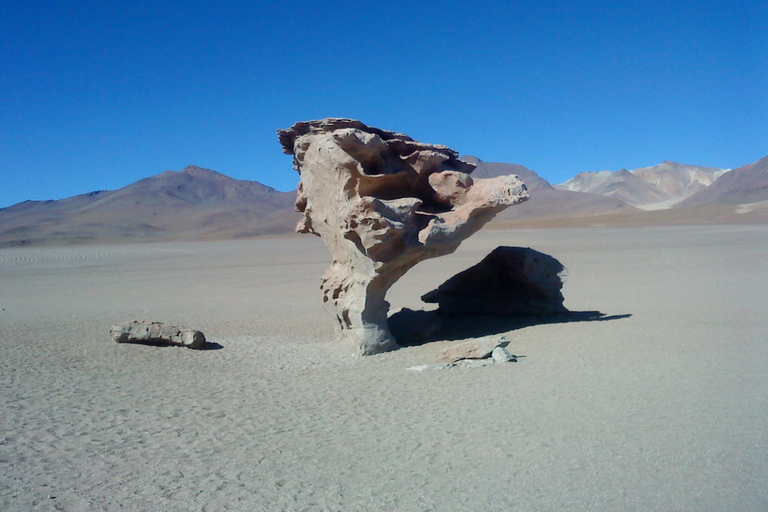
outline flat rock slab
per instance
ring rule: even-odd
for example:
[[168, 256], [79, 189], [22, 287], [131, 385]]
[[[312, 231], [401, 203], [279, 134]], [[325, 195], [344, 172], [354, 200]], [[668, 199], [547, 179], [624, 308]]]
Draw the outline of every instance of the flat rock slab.
[[110, 334], [114, 341], [121, 343], [155, 343], [179, 346], [195, 349], [206, 349], [206, 340], [204, 335], [201, 331], [166, 324], [159, 322], [130, 321], [113, 325], [110, 329]]
[[442, 370], [449, 369], [455, 367], [455, 364], [449, 363], [429, 363], [431, 364], [426, 364], [409, 367], [408, 366], [407, 370], [420, 372], [426, 370]]
[[488, 366], [494, 364], [494, 360], [488, 358], [484, 359], [467, 359], [458, 361], [455, 366], [457, 367], [470, 368], [476, 368]]
[[506, 338], [498, 336], [490, 336], [453, 345], [442, 350], [435, 354], [434, 360], [437, 362], [454, 363], [461, 360], [468, 359], [483, 359], [488, 358], [497, 347], [505, 347], [510, 343]]

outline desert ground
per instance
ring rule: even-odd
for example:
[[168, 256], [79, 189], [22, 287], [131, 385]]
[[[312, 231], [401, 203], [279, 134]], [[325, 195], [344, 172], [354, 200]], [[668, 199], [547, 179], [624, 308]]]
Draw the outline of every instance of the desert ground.
[[[768, 511], [768, 225], [745, 225], [486, 230], [467, 240], [454, 255], [418, 264], [387, 295], [392, 307], [425, 308], [419, 297], [500, 245], [527, 246], [557, 257], [571, 273], [563, 290], [569, 310], [603, 312], [602, 320], [510, 325], [506, 332], [478, 317], [472, 335], [504, 334], [518, 363], [416, 372], [406, 368], [431, 361], [436, 351], [456, 341], [442, 340], [370, 357], [352, 357], [350, 348], [336, 341], [332, 319], [320, 304], [319, 278], [331, 261], [319, 238], [290, 236], [233, 241], [0, 249], [0, 509], [5, 511], [52, 510], [285, 511], [304, 510], [501, 511]], [[202, 329], [213, 349], [205, 350], [114, 343], [107, 334], [112, 323], [134, 319], [153, 320]]]

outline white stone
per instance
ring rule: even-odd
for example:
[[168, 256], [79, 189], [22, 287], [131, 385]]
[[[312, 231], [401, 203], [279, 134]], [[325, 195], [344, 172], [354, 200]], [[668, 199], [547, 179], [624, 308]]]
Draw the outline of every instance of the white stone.
[[498, 363], [504, 363], [512, 361], [515, 359], [507, 350], [507, 349], [503, 347], [498, 346], [493, 349], [491, 356], [493, 360]]

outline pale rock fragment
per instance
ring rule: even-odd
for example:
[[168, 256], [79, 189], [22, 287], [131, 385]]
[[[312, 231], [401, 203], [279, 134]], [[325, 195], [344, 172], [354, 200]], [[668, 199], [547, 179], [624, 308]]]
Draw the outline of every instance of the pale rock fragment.
[[486, 359], [467, 359], [456, 362], [456, 366], [460, 367], [469, 368], [473, 368], [482, 367], [494, 364], [494, 360], [488, 358]]
[[200, 331], [166, 324], [158, 322], [131, 321], [116, 324], [111, 327], [110, 334], [114, 341], [121, 343], [155, 343], [182, 346], [194, 349], [203, 349], [207, 346], [204, 334]]
[[288, 129], [278, 131], [279, 139], [285, 153], [293, 155], [295, 168], [300, 173], [296, 209], [304, 215], [296, 228], [298, 232], [315, 234], [321, 237], [334, 259], [322, 279], [321, 286], [325, 308], [335, 316], [340, 337], [352, 341], [358, 354], [371, 354], [398, 348], [397, 343], [388, 329], [386, 292], [399, 278], [420, 261], [452, 253], [464, 239], [473, 234], [503, 209], [529, 199], [523, 182], [516, 175], [474, 180], [468, 175], [476, 166], [458, 159], [458, 153], [444, 146], [420, 143], [405, 135], [369, 127], [357, 120], [331, 118], [297, 123]]
[[505, 347], [498, 346], [494, 348], [491, 354], [491, 358], [498, 363], [502, 363], [516, 361], [516, 359], [513, 355], [509, 353]]
[[489, 336], [472, 340], [450, 346], [442, 350], [435, 354], [434, 359], [437, 362], [441, 362], [454, 363], [461, 360], [468, 359], [484, 359], [489, 357], [495, 348], [508, 346], [509, 342], [506, 338], [497, 336]]
[[426, 370], [432, 369], [433, 370], [440, 370], [449, 369], [455, 367], [456, 365], [452, 363], [429, 363], [431, 364], [426, 364], [409, 367], [408, 366], [407, 370], [420, 372]]

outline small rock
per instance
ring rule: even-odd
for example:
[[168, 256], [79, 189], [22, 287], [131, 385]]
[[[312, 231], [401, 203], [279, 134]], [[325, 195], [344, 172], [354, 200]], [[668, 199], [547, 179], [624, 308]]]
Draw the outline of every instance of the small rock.
[[494, 348], [492, 352], [491, 356], [494, 361], [498, 363], [503, 363], [507, 362], [516, 361], [516, 358], [508, 352], [506, 348], [499, 346]]
[[454, 362], [466, 359], [483, 359], [489, 357], [496, 347], [504, 347], [510, 343], [505, 337], [489, 336], [469, 341], [448, 347], [440, 351], [435, 355], [434, 360], [438, 362]]
[[449, 369], [455, 367], [456, 365], [452, 363], [433, 363], [427, 364], [414, 366], [407, 368], [407, 370], [416, 371], [423, 371], [428, 369], [439, 370]]
[[154, 322], [133, 321], [113, 325], [110, 330], [110, 334], [115, 342], [122, 343], [158, 343], [181, 346], [196, 349], [204, 349], [206, 345], [206, 340], [203, 333], [196, 330]]
[[486, 359], [468, 359], [462, 360], [456, 363], [457, 366], [468, 368], [474, 368], [487, 366], [493, 364], [494, 362], [492, 359], [488, 358]]

